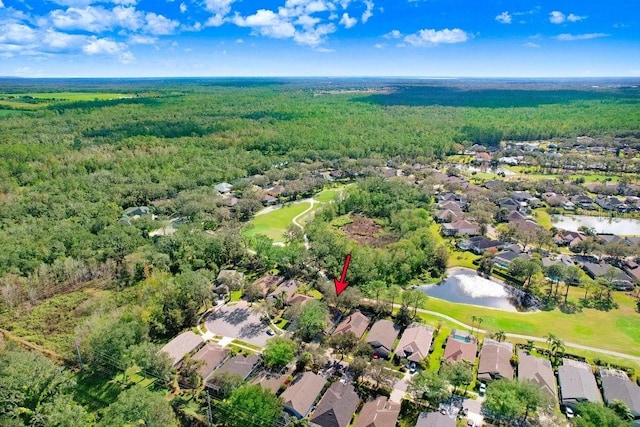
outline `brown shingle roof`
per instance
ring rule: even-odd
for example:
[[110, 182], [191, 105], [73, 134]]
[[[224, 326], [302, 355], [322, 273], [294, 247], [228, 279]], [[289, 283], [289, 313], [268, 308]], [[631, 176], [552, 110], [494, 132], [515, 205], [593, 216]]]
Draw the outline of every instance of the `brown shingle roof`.
[[554, 401], [557, 400], [557, 388], [553, 370], [550, 360], [529, 355], [522, 351], [518, 353], [518, 378], [532, 381], [553, 398]]
[[284, 403], [284, 407], [300, 418], [306, 417], [316, 399], [322, 390], [326, 382], [322, 376], [309, 372], [305, 372], [294, 379], [292, 383], [280, 396]]
[[439, 412], [424, 412], [419, 414], [418, 420], [415, 427], [455, 427], [456, 423], [455, 418], [450, 417], [449, 415], [443, 414]]
[[346, 427], [349, 423], [359, 405], [360, 399], [352, 384], [334, 382], [325, 393], [319, 403], [311, 418], [311, 422], [322, 427]]
[[477, 345], [474, 339], [472, 338], [468, 341], [462, 341], [453, 337], [451, 334], [447, 339], [444, 354], [445, 361], [450, 362], [457, 362], [462, 360], [466, 360], [474, 364], [477, 349]]
[[395, 427], [400, 411], [400, 404], [388, 400], [387, 397], [381, 396], [376, 399], [368, 402], [364, 405], [357, 418], [354, 424], [354, 427]]
[[332, 335], [337, 335], [342, 333], [346, 333], [350, 332], [354, 334], [357, 338], [361, 338], [370, 323], [370, 319], [363, 314], [359, 311], [356, 311], [342, 320], [338, 326], [337, 326]]
[[293, 371], [293, 367], [281, 373], [275, 373], [267, 371], [261, 371], [250, 383], [259, 385], [263, 388], [270, 391], [275, 394], [277, 393], [279, 389], [283, 386], [289, 376]]
[[204, 363], [200, 369], [200, 372], [203, 379], [206, 379], [213, 371], [217, 367], [222, 363], [229, 353], [228, 350], [218, 345], [212, 343], [208, 343], [198, 351], [193, 357], [194, 360], [202, 360]]
[[479, 355], [478, 378], [485, 380], [497, 379], [502, 378], [513, 379], [514, 372], [510, 362], [513, 352], [513, 344], [505, 342], [500, 342], [486, 338]]
[[275, 299], [281, 295], [284, 291], [285, 297], [285, 301], [289, 302], [300, 286], [298, 282], [292, 279], [289, 279], [279, 284], [277, 288], [267, 296], [268, 299]]
[[399, 358], [406, 358], [411, 361], [419, 362], [428, 356], [429, 350], [431, 346], [433, 338], [433, 328], [425, 325], [417, 324], [412, 324], [404, 332], [396, 349], [396, 353]]

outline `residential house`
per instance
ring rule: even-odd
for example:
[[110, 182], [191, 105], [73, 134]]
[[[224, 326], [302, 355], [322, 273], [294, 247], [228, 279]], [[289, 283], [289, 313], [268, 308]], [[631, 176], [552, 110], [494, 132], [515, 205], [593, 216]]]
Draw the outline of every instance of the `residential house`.
[[282, 283], [284, 279], [283, 277], [269, 274], [266, 274], [253, 282], [253, 285], [257, 287], [260, 291], [263, 298], [277, 288], [276, 287]]
[[511, 223], [521, 221], [525, 221], [527, 220], [527, 216], [519, 211], [511, 211], [507, 216], [507, 221]]
[[506, 209], [509, 211], [515, 211], [519, 209], [520, 207], [520, 202], [516, 201], [511, 198], [507, 198], [500, 200], [498, 203], [498, 207], [501, 209]]
[[590, 366], [586, 363], [564, 358], [563, 365], [558, 368], [558, 378], [561, 400], [562, 404], [575, 410], [575, 408], [578, 403], [587, 401], [602, 404], [602, 398]]
[[494, 191], [499, 191], [505, 188], [505, 182], [501, 180], [491, 180], [489, 181], [484, 182], [483, 186], [489, 190]]
[[374, 348], [374, 353], [382, 357], [387, 358], [392, 352], [394, 343], [400, 331], [400, 327], [389, 320], [383, 319], [373, 324], [365, 340], [368, 343]]
[[528, 202], [532, 199], [536, 198], [528, 192], [526, 191], [513, 191], [510, 195], [512, 199], [518, 202]]
[[543, 199], [552, 207], [560, 207], [564, 205], [565, 203], [569, 201], [565, 196], [557, 194], [552, 192], [548, 192], [543, 194]]
[[580, 242], [586, 238], [585, 233], [571, 231], [559, 230], [553, 238], [555, 243], [559, 246], [569, 246], [574, 240], [579, 239]]
[[198, 349], [204, 343], [202, 336], [198, 335], [191, 331], [187, 331], [174, 338], [162, 347], [160, 351], [166, 353], [173, 362], [174, 367], [180, 364], [180, 363], [186, 355]]
[[287, 304], [292, 305], [299, 303], [303, 305], [309, 301], [316, 299], [310, 296], [296, 293], [292, 297], [288, 299]]
[[508, 342], [499, 342], [489, 338], [485, 338], [484, 342], [479, 354], [478, 377], [479, 380], [489, 381], [499, 379], [513, 379], [514, 371], [511, 365], [511, 358], [513, 354], [513, 345]]
[[279, 284], [267, 297], [267, 301], [274, 301], [281, 297], [288, 304], [295, 294], [300, 286], [300, 285], [297, 281], [293, 279], [289, 279]]
[[360, 403], [360, 397], [355, 391], [354, 386], [350, 383], [334, 382], [324, 394], [314, 411], [310, 421], [312, 426], [327, 427], [346, 427], [348, 426]]
[[127, 225], [131, 225], [133, 220], [134, 221], [141, 218], [146, 218], [155, 219], [156, 217], [151, 212], [150, 208], [146, 206], [133, 206], [135, 207], [130, 207], [124, 210], [123, 215], [118, 221], [119, 224]]
[[528, 380], [539, 386], [547, 395], [551, 397], [553, 401], [557, 401], [557, 387], [554, 372], [549, 359], [532, 356], [526, 352], [520, 351], [518, 354], [518, 378], [521, 380]]
[[285, 189], [282, 185], [277, 185], [268, 189], [267, 190], [267, 194], [272, 197], [277, 198], [281, 196], [284, 193]]
[[232, 289], [240, 289], [244, 283], [244, 274], [235, 270], [221, 270], [218, 275], [216, 281], [218, 285], [223, 285], [228, 287]]
[[423, 412], [420, 413], [415, 427], [456, 427], [456, 419], [440, 412]]
[[530, 255], [525, 253], [521, 253], [510, 250], [506, 250], [498, 253], [493, 257], [494, 264], [498, 266], [503, 268], [508, 269], [512, 261], [518, 258], [527, 259], [531, 259]]
[[546, 268], [556, 264], [560, 264], [567, 267], [576, 265], [575, 264], [571, 256], [562, 254], [552, 257], [542, 257], [542, 266]]
[[229, 208], [235, 207], [238, 203], [239, 199], [229, 194], [224, 196], [221, 200], [221, 204], [222, 206], [231, 207]]
[[635, 285], [633, 279], [620, 269], [604, 262], [599, 263], [585, 262], [581, 265], [584, 270], [593, 280], [602, 277], [607, 277], [610, 273], [613, 279], [611, 284], [615, 290], [633, 290]]
[[459, 220], [453, 223], [448, 223], [442, 224], [442, 232], [444, 236], [466, 235], [473, 236], [479, 234], [480, 230], [479, 226], [465, 220]]
[[284, 403], [284, 409], [298, 418], [303, 418], [307, 416], [320, 393], [326, 384], [326, 380], [321, 376], [312, 372], [306, 372], [297, 376], [286, 390], [280, 396]]
[[437, 207], [441, 210], [451, 210], [457, 213], [461, 213], [462, 212], [462, 208], [461, 203], [455, 200], [448, 200], [446, 201], [442, 201], [436, 204]]
[[605, 404], [609, 404], [615, 400], [623, 401], [630, 410], [636, 424], [633, 425], [640, 425], [640, 386], [630, 380], [626, 373], [617, 370], [600, 368], [600, 375]]
[[487, 165], [491, 162], [492, 158], [492, 157], [489, 153], [485, 152], [477, 152], [475, 155], [475, 163], [481, 165]]
[[203, 363], [199, 370], [200, 374], [205, 381], [213, 371], [225, 360], [229, 353], [229, 350], [219, 345], [212, 343], [206, 343], [192, 358], [193, 360], [200, 361]]
[[225, 182], [215, 185], [214, 188], [215, 190], [222, 194], [226, 194], [230, 193], [233, 187], [231, 184]]
[[260, 356], [257, 354], [246, 356], [239, 354], [225, 361], [213, 374], [229, 373], [237, 375], [244, 380], [251, 374], [260, 360]]
[[487, 251], [497, 252], [504, 243], [500, 241], [487, 238], [483, 236], [477, 236], [469, 239], [468, 244], [469, 249], [476, 254], [480, 255]]
[[359, 311], [355, 311], [341, 321], [331, 335], [337, 335], [343, 333], [353, 333], [357, 338], [361, 338], [366, 330], [370, 322], [370, 319]]
[[592, 198], [586, 195], [578, 195], [571, 197], [571, 199], [570, 199], [576, 206], [586, 210], [595, 210], [596, 208], [594, 201]]
[[392, 402], [386, 396], [380, 396], [373, 400], [369, 401], [364, 405], [357, 418], [353, 426], [354, 427], [395, 427], [401, 408], [399, 403]]
[[635, 261], [631, 260], [626, 260], [623, 264], [622, 268], [624, 272], [632, 278], [635, 282], [636, 283], [640, 283], [640, 265], [638, 265]]
[[413, 362], [419, 363], [427, 357], [432, 344], [434, 329], [433, 327], [418, 323], [414, 323], [407, 327], [401, 337], [395, 353], [397, 358], [402, 359], [406, 359]]
[[276, 204], [277, 204], [278, 200], [277, 198], [272, 196], [268, 194], [264, 194], [261, 198], [261, 203], [265, 206], [272, 206]]
[[475, 362], [477, 347], [476, 339], [470, 334], [453, 329], [447, 340], [443, 357], [446, 362], [453, 363], [463, 360], [473, 363]]
[[462, 219], [463, 215], [460, 210], [456, 211], [449, 209], [442, 209], [435, 212], [434, 217], [436, 222], [443, 223], [450, 223], [455, 222]]
[[273, 372], [268, 370], [264, 370], [257, 373], [253, 379], [251, 380], [251, 384], [260, 385], [263, 389], [271, 391], [273, 394], [277, 394], [279, 390], [283, 387], [289, 377], [294, 371], [294, 367], [290, 367], [280, 372]]

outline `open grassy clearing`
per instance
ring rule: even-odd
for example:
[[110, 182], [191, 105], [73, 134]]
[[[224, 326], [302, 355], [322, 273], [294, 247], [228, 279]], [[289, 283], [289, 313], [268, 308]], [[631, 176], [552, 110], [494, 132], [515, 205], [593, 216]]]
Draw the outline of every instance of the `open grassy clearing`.
[[335, 198], [340, 192], [340, 189], [326, 189], [328, 190], [324, 190], [313, 197], [316, 201], [324, 203], [329, 202]]
[[251, 237], [260, 234], [264, 235], [276, 241], [283, 241], [285, 232], [291, 223], [294, 217], [300, 214], [310, 207], [310, 203], [305, 202], [287, 205], [264, 214], [258, 215], [250, 222], [249, 226], [244, 233], [247, 237]]
[[[640, 316], [629, 306], [621, 304], [619, 309], [609, 312], [605, 312], [592, 309], [584, 309], [581, 313], [569, 314], [562, 313], [559, 309], [532, 313], [507, 312], [469, 305], [452, 303], [431, 297], [423, 308], [446, 314], [469, 325], [472, 323], [472, 315], [483, 319], [481, 328], [491, 331], [504, 330], [505, 332], [543, 337], [549, 333], [553, 333], [564, 341], [640, 356]], [[606, 331], [606, 339], [603, 339], [602, 331]]]

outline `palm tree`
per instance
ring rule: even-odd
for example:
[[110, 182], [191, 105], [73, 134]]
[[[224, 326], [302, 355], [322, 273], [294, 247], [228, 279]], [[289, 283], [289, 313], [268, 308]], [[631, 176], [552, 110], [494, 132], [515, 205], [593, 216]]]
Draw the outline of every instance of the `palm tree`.
[[480, 335], [479, 334], [479, 328], [482, 323], [483, 323], [483, 319], [482, 317], [478, 317], [477, 320], [478, 326], [476, 330], [476, 336]]
[[478, 318], [477, 316], [473, 315], [472, 314], [471, 321], [472, 319], [472, 323], [471, 327], [472, 325], [471, 331], [473, 336], [474, 330], [474, 323], [477, 322]]
[[546, 338], [546, 341], [548, 345], [548, 350], [550, 350], [550, 347], [551, 343], [557, 340], [557, 337], [552, 333], [549, 333], [543, 337]]
[[558, 353], [560, 353], [564, 352], [565, 348], [563, 341], [557, 338], [555, 338], [551, 343], [550, 347], [552, 353], [555, 357]]
[[497, 341], [499, 342], [503, 342], [506, 338], [506, 333], [502, 330], [498, 330], [493, 334], [493, 338]]

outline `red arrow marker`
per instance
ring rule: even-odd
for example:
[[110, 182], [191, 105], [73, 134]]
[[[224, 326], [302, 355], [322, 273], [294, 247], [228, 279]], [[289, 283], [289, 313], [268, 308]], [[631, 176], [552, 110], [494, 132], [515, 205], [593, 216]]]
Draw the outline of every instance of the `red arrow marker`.
[[334, 279], [334, 281], [336, 289], [337, 296], [338, 296], [347, 288], [348, 284], [345, 280], [347, 271], [351, 258], [351, 254], [347, 254], [346, 256], [344, 265], [342, 273], [340, 279]]

